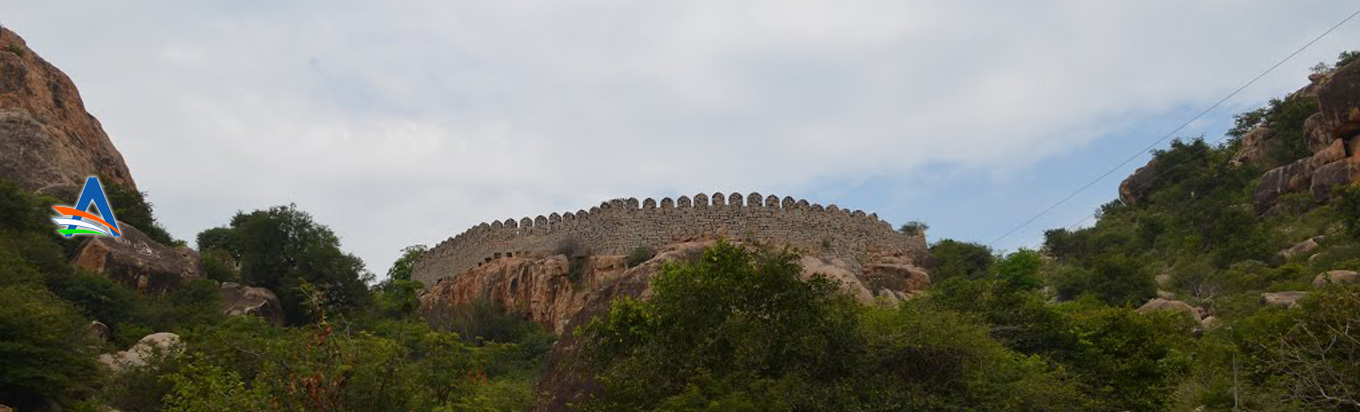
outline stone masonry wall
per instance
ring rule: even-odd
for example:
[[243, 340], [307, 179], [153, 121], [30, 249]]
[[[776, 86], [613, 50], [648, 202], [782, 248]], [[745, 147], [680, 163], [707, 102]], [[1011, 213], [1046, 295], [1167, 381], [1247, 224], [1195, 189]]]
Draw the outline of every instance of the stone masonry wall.
[[891, 224], [863, 211], [852, 211], [832, 205], [825, 207], [789, 197], [731, 194], [716, 193], [710, 197], [705, 194], [658, 201], [648, 198], [640, 203], [635, 198], [611, 200], [589, 210], [480, 224], [435, 246], [415, 265], [413, 277], [428, 286], [501, 256], [552, 255], [565, 242], [574, 241], [594, 255], [625, 255], [641, 245], [656, 248], [681, 240], [718, 237], [780, 245], [788, 245], [808, 254], [841, 258], [851, 262], [863, 262], [867, 257], [884, 255], [924, 257], [926, 247], [924, 235], [908, 236], [894, 230]]

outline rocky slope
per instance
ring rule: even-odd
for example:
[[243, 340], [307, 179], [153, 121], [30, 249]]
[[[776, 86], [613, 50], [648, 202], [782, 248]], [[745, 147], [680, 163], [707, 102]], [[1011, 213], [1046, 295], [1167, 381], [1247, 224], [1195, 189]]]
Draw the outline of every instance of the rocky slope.
[[77, 191], [88, 175], [100, 175], [112, 183], [135, 189], [135, 184], [122, 157], [102, 128], [98, 120], [86, 111], [75, 85], [66, 75], [28, 48], [23, 39], [8, 29], [0, 28], [0, 148], [0, 177], [15, 181], [27, 189], [49, 193], [65, 193]]

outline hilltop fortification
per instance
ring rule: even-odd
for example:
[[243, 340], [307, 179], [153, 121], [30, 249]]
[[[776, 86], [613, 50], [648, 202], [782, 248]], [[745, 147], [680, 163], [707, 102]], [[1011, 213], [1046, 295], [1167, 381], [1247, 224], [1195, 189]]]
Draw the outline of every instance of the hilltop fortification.
[[831, 205], [825, 207], [789, 197], [716, 193], [657, 200], [649, 198], [640, 202], [635, 198], [611, 200], [585, 211], [483, 223], [438, 244], [417, 263], [412, 277], [428, 286], [500, 257], [529, 257], [555, 255], [566, 244], [575, 245], [574, 249], [600, 255], [624, 255], [640, 246], [655, 248], [681, 241], [719, 237], [777, 245], [787, 245], [808, 254], [845, 261], [854, 266], [878, 256], [918, 258], [925, 256], [926, 245], [923, 233], [911, 236], [895, 231], [891, 224], [863, 211], [852, 211]]

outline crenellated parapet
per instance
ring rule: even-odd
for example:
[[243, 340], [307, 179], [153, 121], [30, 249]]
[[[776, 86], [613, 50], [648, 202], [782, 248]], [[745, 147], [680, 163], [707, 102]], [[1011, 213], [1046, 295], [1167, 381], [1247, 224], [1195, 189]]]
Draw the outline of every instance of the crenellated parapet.
[[873, 214], [811, 203], [805, 200], [755, 193], [699, 194], [689, 197], [638, 200], [634, 198], [611, 200], [586, 210], [482, 223], [436, 245], [415, 265], [413, 278], [429, 285], [442, 278], [453, 276], [496, 258], [512, 256], [539, 256], [553, 254], [565, 242], [572, 241], [594, 254], [624, 255], [640, 246], [658, 248], [676, 241], [720, 237], [771, 244], [788, 245], [804, 252], [856, 262], [875, 254], [925, 256], [925, 235], [907, 236]]

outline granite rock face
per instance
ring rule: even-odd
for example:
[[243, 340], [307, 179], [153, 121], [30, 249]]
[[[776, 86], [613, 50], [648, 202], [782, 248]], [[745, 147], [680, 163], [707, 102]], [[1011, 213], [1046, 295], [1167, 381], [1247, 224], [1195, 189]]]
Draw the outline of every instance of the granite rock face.
[[89, 175], [103, 176], [106, 184], [116, 184], [133, 190], [136, 186], [122, 157], [102, 128], [98, 120], [86, 111], [79, 93], [71, 79], [28, 47], [22, 38], [8, 29], [0, 28], [0, 148], [0, 178], [13, 180], [26, 189], [47, 193], [75, 193]]

